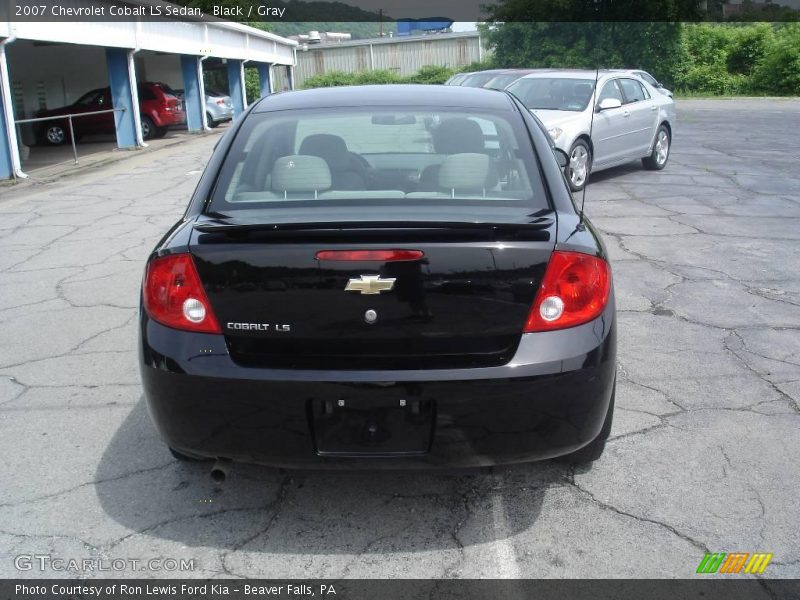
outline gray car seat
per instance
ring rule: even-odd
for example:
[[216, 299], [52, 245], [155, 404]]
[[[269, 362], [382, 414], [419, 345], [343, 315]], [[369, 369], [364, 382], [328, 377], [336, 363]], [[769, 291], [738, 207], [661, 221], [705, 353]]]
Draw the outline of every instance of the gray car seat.
[[[463, 153], [482, 154], [487, 155], [483, 131], [476, 121], [466, 118], [454, 118], [443, 121], [433, 133], [432, 138], [434, 149], [437, 154], [451, 155]], [[421, 191], [442, 191], [439, 174], [443, 165], [432, 165], [427, 167], [422, 171], [418, 188]], [[486, 176], [486, 180], [481, 187], [488, 189], [496, 185], [496, 178], [493, 174], [493, 170], [489, 168]]]
[[303, 197], [318, 197], [318, 195], [331, 187], [332, 179], [330, 170], [324, 160], [320, 157], [304, 155], [291, 155], [278, 158], [273, 167], [271, 181], [272, 190], [288, 198], [292, 195]]
[[337, 190], [366, 190], [366, 170], [360, 160], [349, 151], [345, 142], [341, 137], [330, 134], [312, 134], [303, 139], [299, 149], [299, 155], [311, 155], [324, 159], [330, 170], [332, 181], [331, 188]]

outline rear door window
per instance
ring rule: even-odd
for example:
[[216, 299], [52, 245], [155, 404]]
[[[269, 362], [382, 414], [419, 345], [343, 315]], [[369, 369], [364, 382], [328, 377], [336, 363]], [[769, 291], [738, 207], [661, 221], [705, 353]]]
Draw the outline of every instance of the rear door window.
[[642, 79], [648, 83], [654, 86], [658, 86], [658, 81], [649, 74], [645, 72], [637, 72], [636, 74]]
[[625, 103], [630, 103], [642, 101], [648, 97], [642, 85], [637, 81], [627, 78], [619, 79], [619, 83], [625, 97]]
[[138, 93], [139, 101], [151, 101], [157, 99], [155, 95], [149, 86], [138, 86]]

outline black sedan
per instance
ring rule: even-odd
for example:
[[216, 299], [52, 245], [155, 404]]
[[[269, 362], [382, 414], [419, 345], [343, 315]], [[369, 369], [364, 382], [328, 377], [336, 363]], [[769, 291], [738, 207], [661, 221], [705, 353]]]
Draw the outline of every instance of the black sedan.
[[485, 89], [410, 85], [320, 89], [276, 94], [254, 103], [219, 142], [184, 215], [155, 248], [146, 265], [139, 332], [142, 379], [151, 416], [176, 458], [252, 462], [285, 467], [369, 467], [484, 466], [565, 456], [578, 463], [599, 458], [611, 428], [615, 385], [616, 323], [611, 271], [604, 246], [591, 223], [577, 212], [550, 141], [541, 124], [509, 93]]

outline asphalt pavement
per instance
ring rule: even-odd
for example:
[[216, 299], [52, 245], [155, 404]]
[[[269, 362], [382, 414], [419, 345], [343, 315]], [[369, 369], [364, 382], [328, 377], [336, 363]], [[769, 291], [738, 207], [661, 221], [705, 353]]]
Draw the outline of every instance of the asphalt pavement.
[[[644, 171], [638, 163], [595, 174], [586, 194], [586, 212], [603, 233], [612, 258], [619, 312], [619, 364], [615, 422], [606, 453], [592, 468], [578, 471], [552, 461], [482, 471], [414, 472], [282, 472], [254, 466], [236, 466], [224, 486], [215, 489], [207, 465], [178, 463], [171, 457], [148, 418], [138, 374], [135, 325], [140, 279], [149, 250], [181, 213], [217, 138], [213, 134], [48, 183], [0, 188], [0, 577], [182, 576], [201, 577], [692, 577], [705, 552], [769, 552], [775, 554], [763, 577], [800, 577], [800, 409], [800, 169], [796, 160], [800, 100], [689, 100], [678, 102], [679, 122], [670, 163], [663, 172]], [[34, 555], [93, 561], [124, 568], [97, 573], [59, 570], [16, 558]], [[158, 570], [151, 560], [184, 559], [190, 571]]]

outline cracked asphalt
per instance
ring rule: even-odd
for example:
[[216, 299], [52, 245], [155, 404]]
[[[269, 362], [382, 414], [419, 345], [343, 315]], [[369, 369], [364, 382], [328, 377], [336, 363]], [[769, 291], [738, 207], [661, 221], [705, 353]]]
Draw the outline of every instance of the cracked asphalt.
[[587, 194], [586, 211], [603, 233], [612, 258], [619, 312], [619, 364], [615, 423], [605, 456], [586, 471], [546, 462], [482, 471], [432, 473], [304, 472], [237, 466], [221, 490], [212, 486], [207, 467], [174, 461], [147, 418], [137, 367], [135, 326], [140, 278], [148, 251], [182, 212], [217, 137], [211, 135], [47, 184], [0, 188], [0, 486], [0, 577], [92, 576], [88, 573], [15, 570], [13, 556], [45, 553], [57, 558], [195, 558], [193, 573], [124, 570], [103, 576], [284, 577], [692, 577], [705, 551], [773, 552], [765, 577], [800, 577], [800, 410], [800, 252], [800, 170], [797, 166], [798, 100], [695, 100], [678, 102], [679, 125], [669, 166], [663, 172], [646, 172], [636, 163], [594, 175]]

